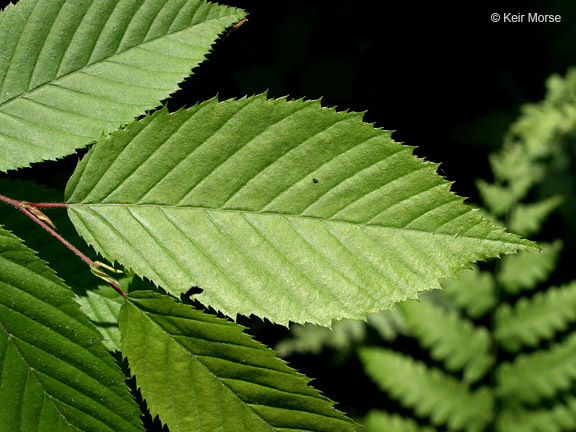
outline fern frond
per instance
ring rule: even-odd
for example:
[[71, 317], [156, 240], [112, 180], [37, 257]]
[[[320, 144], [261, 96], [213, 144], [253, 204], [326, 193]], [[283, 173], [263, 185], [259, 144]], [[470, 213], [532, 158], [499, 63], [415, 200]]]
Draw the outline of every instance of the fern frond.
[[367, 317], [369, 325], [376, 330], [381, 338], [389, 341], [394, 339], [397, 335], [406, 333], [406, 327], [404, 318], [400, 312], [397, 310], [395, 311], [381, 311], [380, 313], [370, 314]]
[[543, 223], [552, 211], [562, 204], [563, 200], [562, 196], [553, 196], [553, 197], [533, 203], [525, 204], [519, 204], [513, 209], [510, 217], [510, 221], [508, 225], [511, 231], [523, 236], [528, 236], [539, 231]]
[[516, 294], [523, 290], [530, 290], [536, 288], [539, 283], [545, 281], [554, 269], [562, 246], [560, 240], [550, 244], [540, 244], [541, 252], [536, 252], [520, 253], [513, 256], [506, 256], [501, 259], [501, 269], [497, 276], [497, 280], [502, 286], [505, 291], [511, 294]]
[[529, 410], [520, 408], [504, 410], [499, 416], [497, 424], [497, 431], [502, 432], [565, 432], [576, 430], [576, 398], [570, 397], [565, 402], [559, 403], [548, 409]]
[[378, 384], [380, 388], [390, 394], [405, 406], [414, 410], [419, 417], [428, 417], [433, 425], [447, 425], [450, 430], [465, 430], [469, 432], [482, 432], [491, 419], [492, 415], [493, 399], [491, 392], [484, 387], [472, 392], [467, 385], [437, 369], [429, 368], [423, 363], [415, 361], [411, 358], [388, 350], [375, 348], [367, 348], [360, 351], [360, 357], [363, 363], [367, 374]]
[[344, 319], [340, 321], [333, 321], [331, 328], [309, 324], [294, 324], [290, 325], [291, 333], [290, 338], [281, 340], [274, 348], [281, 357], [286, 357], [295, 353], [304, 354], [318, 354], [325, 348], [330, 348], [339, 351], [348, 351], [353, 344], [361, 342], [366, 336], [367, 326], [373, 327], [384, 340], [394, 340], [399, 333], [405, 333], [402, 315], [396, 311], [385, 311], [367, 315], [366, 321]]
[[489, 183], [483, 180], [477, 180], [476, 185], [483, 202], [492, 213], [496, 216], [502, 216], [512, 208], [516, 200], [514, 194], [506, 187], [496, 184]]
[[564, 286], [551, 288], [538, 293], [532, 298], [520, 298], [514, 306], [503, 304], [496, 312], [496, 331], [495, 336], [501, 346], [510, 351], [518, 351], [524, 346], [534, 347], [544, 340], [551, 339], [556, 332], [566, 329], [568, 325], [576, 320], [576, 281]]
[[364, 421], [365, 425], [364, 432], [380, 432], [384, 431], [389, 432], [435, 432], [435, 429], [428, 427], [421, 427], [414, 421], [394, 414], [390, 414], [383, 411], [371, 410], [368, 414]]
[[367, 321], [345, 319], [340, 321], [334, 321], [331, 328], [309, 324], [294, 324], [290, 325], [291, 333], [290, 338], [281, 340], [274, 348], [281, 357], [286, 357], [295, 353], [304, 354], [318, 354], [325, 348], [330, 348], [339, 351], [348, 351], [353, 344], [361, 342], [365, 338], [367, 326], [373, 327], [384, 340], [393, 340], [399, 333], [404, 332], [402, 315], [395, 311], [380, 311], [382, 312], [367, 315]]
[[476, 326], [471, 322], [459, 316], [457, 312], [447, 310], [430, 302], [422, 302], [408, 301], [398, 306], [403, 310], [407, 326], [424, 347], [430, 349], [432, 358], [443, 361], [448, 371], [458, 371], [463, 370], [463, 379], [467, 382], [474, 382], [483, 377], [488, 369], [493, 365], [494, 359], [491, 353], [491, 339], [488, 331], [485, 327]]
[[529, 354], [521, 354], [511, 363], [504, 363], [497, 369], [498, 395], [511, 401], [516, 401], [531, 404], [535, 404], [546, 398], [551, 398], [561, 391], [571, 389], [576, 381], [576, 333], [573, 333], [567, 340], [554, 346], [550, 350], [540, 351]]
[[507, 140], [517, 143], [522, 142], [526, 157], [532, 159], [547, 157], [554, 151], [554, 147], [549, 144], [557, 140], [559, 136], [574, 129], [576, 125], [576, 81], [576, 69], [570, 69], [564, 78], [555, 74], [546, 81], [547, 93], [543, 101], [533, 104], [527, 104], [522, 107], [522, 116], [512, 125]]
[[546, 83], [548, 90], [544, 100], [536, 104], [527, 104], [522, 107], [523, 114], [511, 127], [502, 150], [491, 158], [492, 169], [498, 182], [505, 182], [518, 201], [533, 187], [540, 182], [553, 164], [545, 160], [550, 158], [563, 159], [560, 149], [565, 138], [571, 136], [576, 130], [576, 69], [570, 69], [565, 77], [553, 76]]
[[497, 180], [503, 182], [507, 182], [507, 189], [511, 194], [516, 203], [524, 198], [528, 192], [537, 182], [541, 181], [545, 174], [545, 167], [535, 161], [528, 158], [524, 149], [521, 144], [516, 144], [508, 143], [500, 153], [490, 157], [490, 164]]
[[366, 331], [365, 323], [358, 320], [343, 320], [334, 322], [331, 329], [323, 326], [318, 326], [308, 323], [304, 325], [296, 324], [291, 324], [291, 338], [283, 340], [276, 345], [275, 349], [281, 357], [286, 357], [295, 353], [306, 354], [319, 354], [325, 346], [338, 350], [347, 350], [352, 343], [360, 341], [365, 337]]
[[494, 277], [490, 273], [480, 271], [477, 266], [473, 265], [470, 269], [463, 270], [458, 273], [456, 279], [446, 279], [441, 282], [444, 293], [459, 307], [465, 310], [468, 316], [472, 318], [477, 318], [488, 312], [496, 303]]

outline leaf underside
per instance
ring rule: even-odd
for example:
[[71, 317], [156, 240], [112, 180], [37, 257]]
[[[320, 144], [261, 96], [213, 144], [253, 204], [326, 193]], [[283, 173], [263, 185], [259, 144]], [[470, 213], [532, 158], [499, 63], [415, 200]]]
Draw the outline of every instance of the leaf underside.
[[196, 285], [203, 289], [197, 300], [230, 316], [254, 314], [278, 323], [307, 321], [328, 326], [332, 319], [361, 318], [437, 286], [440, 278], [449, 277], [472, 261], [531, 248], [531, 243], [497, 228], [463, 204], [463, 199], [450, 192], [450, 184], [435, 173], [437, 165], [413, 157], [412, 150], [393, 141], [388, 133], [361, 121], [362, 114], [342, 113], [321, 107], [318, 101], [267, 100], [265, 94], [239, 100], [211, 101], [171, 114], [164, 109], [97, 143], [79, 165], [66, 190], [69, 216], [82, 236], [103, 256], [115, 260], [177, 295]]
[[130, 432], [143, 430], [140, 424], [138, 408], [124, 383], [125, 377], [108, 352], [99, 341], [101, 337], [76, 304], [72, 293], [35, 254], [9, 232], [0, 229], [0, 334], [0, 431], [72, 431]]
[[307, 385], [309, 379], [290, 368], [270, 349], [253, 340], [249, 335], [243, 333], [243, 327], [176, 302], [172, 298], [149, 291], [137, 291], [130, 294], [130, 298], [121, 311], [119, 323], [122, 337], [122, 352], [128, 359], [131, 371], [136, 375], [137, 384], [147, 402], [153, 416], [157, 415], [174, 431], [211, 431], [215, 430], [236, 431], [353, 431], [356, 425], [333, 407], [332, 402]]
[[77, 1], [55, 0], [24, 0], [9, 6], [0, 14], [0, 136], [0, 172], [27, 166], [33, 162], [63, 157], [90, 143], [156, 106], [178, 88], [178, 84], [201, 62], [220, 33], [245, 15], [244, 11], [198, 0], [89, 0]]

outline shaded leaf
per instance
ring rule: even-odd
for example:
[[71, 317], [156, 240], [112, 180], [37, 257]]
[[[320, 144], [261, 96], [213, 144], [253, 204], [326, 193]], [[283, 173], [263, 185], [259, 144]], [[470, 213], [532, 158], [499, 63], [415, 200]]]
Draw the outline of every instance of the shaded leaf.
[[342, 113], [321, 107], [319, 101], [268, 100], [262, 95], [240, 100], [210, 101], [169, 115], [166, 108], [97, 143], [78, 166], [67, 188], [68, 213], [79, 232], [104, 256], [123, 265], [177, 295], [196, 285], [204, 289], [196, 299], [230, 316], [254, 314], [285, 325], [290, 321], [330, 325], [332, 319], [361, 318], [438, 286], [437, 281], [476, 260], [532, 248], [532, 243], [497, 228], [463, 204], [463, 199], [450, 192], [450, 184], [435, 173], [437, 166], [414, 157], [411, 149], [392, 141], [389, 133], [361, 122], [362, 114]]
[[[90, 319], [104, 337], [102, 341], [107, 348], [112, 351], [120, 351], [120, 335], [118, 327], [118, 318], [120, 310], [124, 302], [123, 298], [109, 285], [99, 285], [97, 289], [93, 290], [88, 290], [81, 296], [77, 296], [77, 300], [82, 310]], [[120, 283], [121, 287], [124, 284]]]
[[0, 430], [37, 432], [86, 431], [130, 432], [143, 430], [140, 424], [138, 408], [124, 383], [125, 377], [106, 349], [100, 342], [101, 336], [75, 303], [72, 291], [57, 278], [54, 273], [12, 234], [0, 228], [0, 336]]
[[0, 139], [0, 172], [27, 166], [32, 162], [63, 157], [90, 143], [156, 106], [178, 88], [178, 84], [203, 60], [217, 37], [224, 29], [245, 16], [243, 11], [198, 0], [143, 0], [139, 1], [101, 0], [68, 1], [63, 0], [25, 0], [9, 6], [0, 13]]
[[153, 415], [157, 415], [174, 431], [210, 431], [218, 429], [228, 431], [353, 431], [356, 425], [333, 407], [333, 403], [308, 385], [309, 379], [290, 368], [270, 349], [252, 340], [239, 325], [194, 309], [171, 298], [149, 291], [134, 291], [120, 313], [120, 327], [122, 338], [122, 352], [128, 359], [131, 370]]

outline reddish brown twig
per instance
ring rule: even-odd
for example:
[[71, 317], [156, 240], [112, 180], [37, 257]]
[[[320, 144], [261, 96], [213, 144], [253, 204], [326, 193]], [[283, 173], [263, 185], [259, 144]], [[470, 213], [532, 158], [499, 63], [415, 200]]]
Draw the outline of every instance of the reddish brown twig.
[[[14, 207], [23, 213], [53, 236], [76, 255], [83, 261], [90, 266], [92, 270], [99, 270], [95, 274], [104, 273], [100, 265], [89, 258], [54, 230], [52, 222], [42, 212], [33, 209], [46, 208], [63, 208], [67, 207], [67, 203], [33, 203], [15, 200], [2, 195], [0, 195], [0, 201], [1, 201]], [[104, 278], [100, 277], [126, 299], [126, 295], [123, 291], [112, 278]]]

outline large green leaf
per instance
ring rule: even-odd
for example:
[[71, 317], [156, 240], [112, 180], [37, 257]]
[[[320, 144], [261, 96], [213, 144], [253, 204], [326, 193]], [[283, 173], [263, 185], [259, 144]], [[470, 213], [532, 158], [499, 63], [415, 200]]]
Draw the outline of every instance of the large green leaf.
[[124, 383], [125, 377], [108, 352], [99, 341], [101, 337], [76, 304], [72, 293], [34, 253], [7, 231], [0, 229], [0, 431], [56, 432], [69, 431], [129, 432], [142, 430], [138, 408]]
[[353, 431], [356, 425], [333, 407], [333, 403], [308, 385], [309, 379], [290, 368], [270, 349], [252, 340], [239, 325], [191, 308], [168, 297], [149, 291], [134, 291], [121, 311], [119, 321], [122, 338], [122, 352], [128, 359], [130, 368], [153, 416], [159, 415], [172, 431], [302, 431]]
[[211, 101], [171, 114], [164, 109], [97, 143], [78, 166], [66, 189], [68, 212], [77, 229], [103, 256], [120, 263], [177, 295], [196, 285], [204, 289], [198, 300], [230, 316], [255, 314], [279, 323], [310, 321], [328, 326], [332, 319], [360, 318], [439, 286], [437, 279], [450, 276], [474, 260], [534, 247], [531, 243], [497, 228], [463, 204], [463, 199], [450, 192], [450, 184], [435, 173], [437, 166], [412, 156], [412, 149], [394, 142], [387, 133], [361, 121], [362, 114], [342, 113], [321, 107], [319, 101], [268, 100], [262, 95], [239, 100]]
[[178, 89], [178, 85], [206, 56], [219, 33], [245, 15], [243, 11], [197, 0], [22, 0], [15, 5], [9, 5], [0, 15], [0, 138], [0, 172], [26, 166], [32, 162], [58, 158], [69, 154], [158, 105], [164, 99]]

